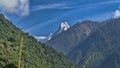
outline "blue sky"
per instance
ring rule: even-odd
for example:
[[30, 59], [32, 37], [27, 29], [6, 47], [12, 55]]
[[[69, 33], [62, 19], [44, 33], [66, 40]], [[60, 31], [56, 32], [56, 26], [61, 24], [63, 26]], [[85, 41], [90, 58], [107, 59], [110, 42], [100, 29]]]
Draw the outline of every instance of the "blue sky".
[[[13, 3], [15, 4], [13, 5], [10, 4], [11, 7], [6, 6], [5, 4], [9, 5], [10, 2], [5, 2], [3, 0], [0, 0], [0, 8], [1, 8], [0, 12], [5, 14], [7, 18], [11, 20], [14, 24], [20, 28], [26, 29], [24, 30], [28, 32], [32, 35], [34, 35], [38, 36], [43, 35], [47, 36], [48, 35], [52, 32], [58, 28], [61, 22], [66, 21], [72, 26], [73, 25], [79, 21], [88, 20], [103, 21], [114, 17], [115, 10], [116, 11], [118, 16], [119, 16], [120, 2], [119, 0], [23, 0], [16, 0], [16, 3], [15, 0], [10, 0], [12, 1], [14, 1], [10, 3]], [[2, 1], [3, 3], [4, 2], [3, 5], [2, 6]], [[6, 1], [10, 1], [8, 0], [6, 0]], [[17, 8], [16, 6], [17, 4]], [[15, 6], [15, 9], [14, 7]], [[3, 8], [4, 7], [6, 8]]]

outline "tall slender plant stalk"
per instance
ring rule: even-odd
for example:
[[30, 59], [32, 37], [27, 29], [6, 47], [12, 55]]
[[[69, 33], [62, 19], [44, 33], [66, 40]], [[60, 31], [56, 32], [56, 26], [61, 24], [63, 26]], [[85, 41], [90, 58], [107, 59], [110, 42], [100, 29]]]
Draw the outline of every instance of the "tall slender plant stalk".
[[18, 68], [21, 68], [21, 60], [22, 54], [23, 42], [24, 33], [21, 33], [21, 36], [19, 48], [19, 57], [18, 64]]

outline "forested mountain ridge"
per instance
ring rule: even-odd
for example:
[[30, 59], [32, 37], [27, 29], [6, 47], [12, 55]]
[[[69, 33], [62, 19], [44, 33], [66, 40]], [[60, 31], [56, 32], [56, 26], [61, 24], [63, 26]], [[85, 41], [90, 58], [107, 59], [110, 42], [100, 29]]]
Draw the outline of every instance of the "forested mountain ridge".
[[19, 50], [21, 38], [21, 33], [24, 33], [23, 40], [23, 44], [22, 53], [21, 58], [22, 56], [21, 63], [21, 68], [75, 68], [75, 65], [64, 56], [63, 54], [59, 53], [54, 49], [49, 46], [46, 45], [39, 42], [27, 33], [24, 32], [20, 29], [15, 26], [9, 21], [6, 19], [5, 18], [1, 13], [0, 16], [0, 68], [17, 68], [18, 64], [19, 56]]

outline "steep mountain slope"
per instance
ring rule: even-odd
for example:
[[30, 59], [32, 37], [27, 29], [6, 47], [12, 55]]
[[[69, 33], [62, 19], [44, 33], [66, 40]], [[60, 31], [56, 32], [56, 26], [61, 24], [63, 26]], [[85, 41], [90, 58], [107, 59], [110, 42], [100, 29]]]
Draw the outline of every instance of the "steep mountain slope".
[[84, 41], [89, 35], [97, 29], [100, 25], [98, 22], [90, 21], [84, 21], [79, 23], [78, 23], [75, 25], [69, 28], [68, 30], [61, 33], [54, 37], [49, 41], [48, 40], [47, 44], [50, 45], [56, 49], [60, 52], [65, 53], [63, 54], [67, 54], [75, 47], [76, 47], [77, 44]]
[[[96, 31], [86, 39], [83, 43], [79, 43], [79, 45], [74, 49], [72, 50], [74, 51], [70, 51], [72, 52], [68, 54], [70, 55], [68, 55], [70, 59], [71, 59], [77, 64], [78, 64], [79, 67], [82, 67], [83, 66], [87, 68], [120, 68], [120, 41], [119, 43], [120, 37], [120, 18], [116, 19], [112, 19], [104, 22], [105, 23], [101, 28]], [[86, 59], [90, 57], [90, 60]], [[94, 57], [92, 56], [95, 55]], [[86, 62], [87, 60], [87, 64]]]
[[21, 62], [21, 68], [75, 68], [75, 65], [70, 61], [62, 54], [57, 52], [57, 51], [50, 47], [44, 44], [42, 44], [35, 39], [34, 38], [34, 37], [28, 35], [28, 33], [25, 33], [18, 28], [14, 26], [11, 22], [4, 18], [4, 17], [1, 13], [0, 16], [0, 68], [17, 68], [19, 57], [19, 47], [21, 39], [21, 33], [24, 33], [23, 42], [22, 41], [23, 45], [22, 52], [21, 59], [22, 57]]

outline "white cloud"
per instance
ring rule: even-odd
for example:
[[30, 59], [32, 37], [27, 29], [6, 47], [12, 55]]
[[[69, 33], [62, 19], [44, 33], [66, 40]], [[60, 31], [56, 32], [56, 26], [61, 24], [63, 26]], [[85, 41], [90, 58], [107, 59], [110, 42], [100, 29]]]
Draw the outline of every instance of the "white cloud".
[[114, 18], [116, 18], [120, 17], [120, 10], [115, 10], [114, 14]]
[[4, 12], [14, 13], [22, 16], [25, 16], [29, 14], [29, 0], [0, 0], [0, 10]]
[[64, 3], [54, 3], [52, 4], [40, 5], [34, 6], [32, 7], [32, 11], [42, 10], [49, 9], [69, 9], [73, 8]]
[[87, 6], [88, 7], [97, 5], [101, 5], [114, 3], [118, 3], [120, 1], [114, 0], [110, 1], [112, 0], [109, 1], [96, 3], [92, 4], [94, 3], [90, 4], [80, 5], [75, 6], [71, 5], [75, 3], [54, 3], [48, 4], [44, 4], [33, 6], [31, 11], [45, 10], [48, 9], [69, 9], [78, 8], [79, 9], [81, 7]]
[[43, 43], [44, 43], [50, 40], [51, 38], [52, 37], [40, 36], [34, 36], [34, 38], [35, 38], [39, 41]]
[[46, 39], [48, 37], [44, 36], [34, 36], [35, 38], [39, 40], [42, 39]]

